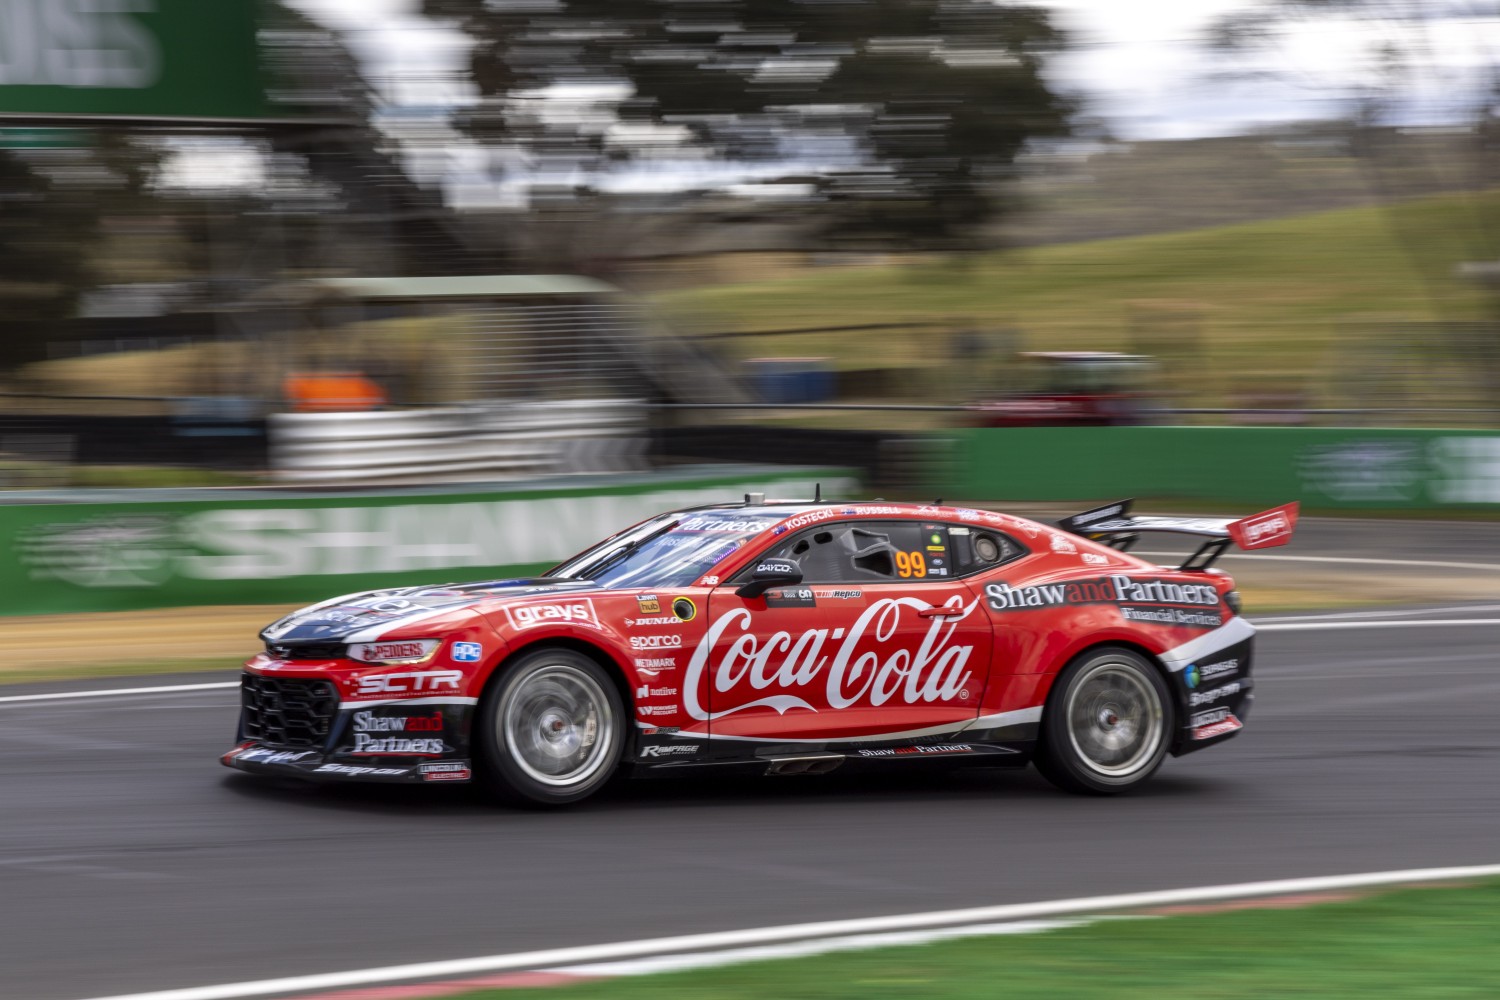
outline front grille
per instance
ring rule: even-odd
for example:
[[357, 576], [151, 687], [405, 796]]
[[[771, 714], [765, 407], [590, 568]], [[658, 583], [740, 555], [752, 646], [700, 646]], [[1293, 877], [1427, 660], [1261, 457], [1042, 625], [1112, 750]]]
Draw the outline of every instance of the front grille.
[[246, 673], [242, 680], [242, 700], [245, 738], [276, 747], [313, 748], [323, 747], [338, 709], [338, 696], [332, 683], [322, 680], [275, 678]]
[[265, 646], [267, 654], [277, 659], [287, 661], [306, 661], [342, 659], [347, 657], [347, 648], [345, 644], [336, 642], [308, 643], [289, 643], [267, 642]]

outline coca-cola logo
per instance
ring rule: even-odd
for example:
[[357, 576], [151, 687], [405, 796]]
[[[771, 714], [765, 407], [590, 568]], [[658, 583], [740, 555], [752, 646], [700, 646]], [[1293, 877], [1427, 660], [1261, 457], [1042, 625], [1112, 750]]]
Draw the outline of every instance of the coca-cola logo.
[[[691, 717], [704, 722], [754, 708], [773, 708], [779, 715], [796, 708], [816, 712], [820, 703], [838, 711], [862, 704], [877, 707], [892, 702], [909, 705], [954, 701], [964, 696], [971, 674], [966, 668], [974, 647], [952, 643], [958, 624], [978, 607], [978, 598], [965, 606], [957, 596], [944, 605], [960, 612], [952, 617], [934, 618], [916, 646], [895, 642], [902, 617], [934, 606], [914, 597], [878, 600], [864, 610], [849, 629], [809, 629], [796, 636], [782, 630], [763, 637], [754, 631], [751, 610], [737, 609], [714, 621], [695, 649], [683, 680], [683, 709]], [[698, 700], [710, 673], [717, 704], [722, 694], [725, 707], [712, 712]]]

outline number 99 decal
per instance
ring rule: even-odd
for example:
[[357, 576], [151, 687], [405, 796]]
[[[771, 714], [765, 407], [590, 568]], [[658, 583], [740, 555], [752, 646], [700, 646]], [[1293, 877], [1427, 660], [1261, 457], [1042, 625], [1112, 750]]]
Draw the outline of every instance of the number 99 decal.
[[924, 555], [918, 551], [907, 552], [903, 551], [896, 551], [895, 558], [898, 576], [904, 579], [917, 578], [924, 578], [927, 574], [927, 568]]

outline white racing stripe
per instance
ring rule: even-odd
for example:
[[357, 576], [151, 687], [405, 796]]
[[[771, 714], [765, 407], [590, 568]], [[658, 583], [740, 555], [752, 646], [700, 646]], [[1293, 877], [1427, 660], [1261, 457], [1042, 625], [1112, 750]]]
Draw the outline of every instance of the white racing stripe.
[[1431, 627], [1440, 627], [1500, 625], [1500, 618], [1483, 619], [1454, 619], [1338, 621], [1280, 622], [1258, 625], [1258, 631], [1299, 631]]
[[1188, 642], [1161, 654], [1160, 660], [1169, 672], [1177, 673], [1194, 661], [1207, 658], [1231, 646], [1252, 639], [1257, 630], [1247, 619], [1236, 616], [1223, 625]]
[[1392, 871], [1269, 881], [1061, 900], [777, 926], [439, 961], [116, 996], [97, 1000], [230, 1000], [283, 993], [316, 991], [410, 980], [435, 980], [481, 973], [574, 966], [695, 951], [724, 950], [752, 946], [971, 924], [1029, 920], [1256, 897], [1311, 893], [1418, 882], [1462, 880], [1500, 876], [1500, 865]]
[[111, 689], [75, 692], [49, 693], [0, 697], [0, 704], [15, 703], [59, 701], [138, 695], [161, 694], [172, 694], [199, 691], [237, 688], [241, 685], [239, 681], [191, 684], [122, 689]]

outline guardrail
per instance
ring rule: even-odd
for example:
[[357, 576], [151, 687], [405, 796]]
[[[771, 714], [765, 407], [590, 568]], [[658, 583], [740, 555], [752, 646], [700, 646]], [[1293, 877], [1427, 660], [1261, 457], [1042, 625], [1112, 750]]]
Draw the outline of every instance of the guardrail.
[[628, 471], [644, 467], [648, 417], [643, 401], [626, 399], [588, 399], [584, 400], [553, 400], [492, 406], [367, 412], [277, 414], [270, 418], [272, 474], [277, 480], [290, 483], [395, 482], [454, 475], [520, 476], [563, 472], [588, 473]]

